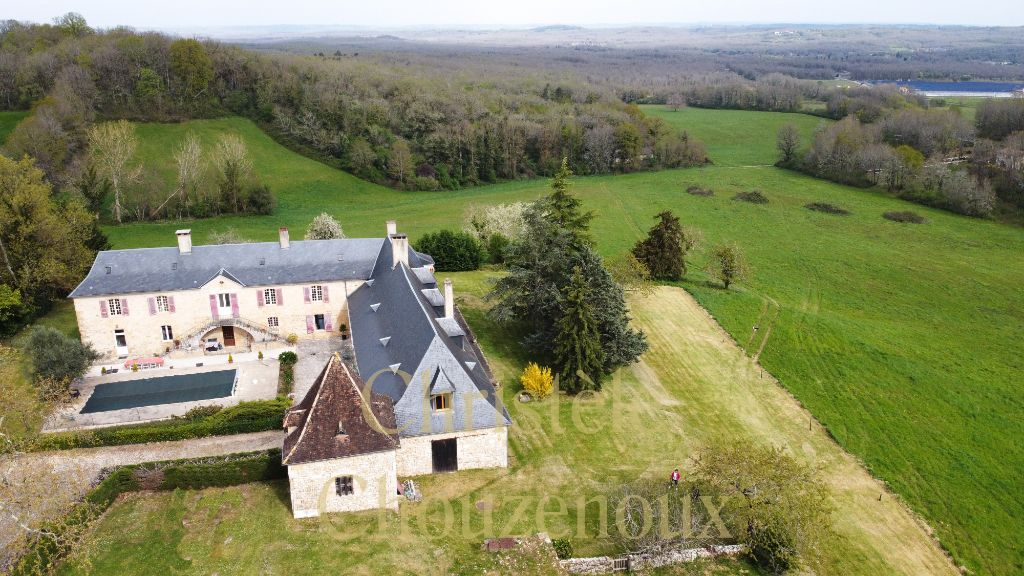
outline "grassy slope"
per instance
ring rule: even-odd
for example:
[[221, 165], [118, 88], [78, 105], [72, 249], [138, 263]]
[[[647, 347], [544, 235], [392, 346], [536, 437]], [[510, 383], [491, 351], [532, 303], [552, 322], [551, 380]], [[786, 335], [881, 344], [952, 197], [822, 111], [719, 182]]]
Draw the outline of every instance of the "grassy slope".
[[28, 115], [28, 112], [22, 111], [0, 111], [0, 144], [2, 144], [17, 124], [19, 122]]
[[[770, 334], [760, 360], [853, 452], [925, 514], [960, 561], [989, 572], [1008, 573], [1020, 570], [1021, 554], [1003, 546], [1024, 531], [1024, 504], [1018, 494], [1024, 465], [1019, 387], [1022, 365], [1014, 346], [1024, 335], [1019, 287], [1024, 279], [1022, 230], [964, 218], [772, 168], [741, 168], [772, 161], [775, 129], [785, 121], [801, 122], [805, 132], [818, 123], [818, 118], [761, 113], [688, 110], [663, 115], [704, 140], [719, 165], [700, 169], [580, 179], [574, 188], [598, 214], [593, 231], [603, 254], [624, 251], [651, 226], [653, 214], [670, 207], [687, 223], [703, 228], [709, 244], [729, 239], [739, 242], [757, 270], [742, 290], [726, 293], [703, 285], [699, 272], [687, 286], [739, 342], [755, 354], [761, 343], [750, 338], [754, 324], [762, 326], [759, 335]], [[169, 150], [190, 127], [209, 140], [221, 131], [237, 130], [249, 141], [257, 169], [277, 192], [281, 207], [275, 216], [226, 218], [190, 223], [200, 242], [209, 230], [233, 226], [252, 239], [274, 239], [279, 223], [299, 230], [321, 209], [335, 213], [351, 236], [380, 234], [383, 220], [395, 217], [413, 237], [441, 226], [458, 226], [465, 205], [533, 198], [545, 193], [545, 182], [517, 182], [458, 192], [400, 193], [369, 184], [281, 149], [246, 120], [229, 119], [167, 126], [142, 126], [143, 153], [170, 166]], [[177, 222], [107, 229], [117, 247], [171, 245]], [[922, 226], [899, 225], [881, 219], [882, 211], [913, 208], [930, 219]], [[855, 214], [841, 218], [803, 210], [803, 204], [820, 199], [850, 208]], [[733, 192], [761, 188], [773, 201], [765, 207], [730, 201]], [[690, 184], [710, 185], [718, 191], [714, 198], [692, 197], [683, 191]], [[703, 250], [693, 258], [699, 267], [705, 257]]]
[[[821, 466], [826, 480], [834, 486], [838, 538], [828, 544], [824, 572], [832, 574], [954, 574], [953, 568], [906, 508], [892, 498], [876, 499], [883, 488], [817, 426], [808, 431], [809, 416], [782, 388], [766, 378], [693, 299], [677, 288], [664, 287], [655, 295], [631, 302], [638, 323], [651, 335], [651, 350], [640, 364], [621, 372], [599, 397], [580, 400], [575, 411], [566, 397], [537, 403], [507, 403], [515, 424], [510, 436], [510, 468], [423, 477], [420, 483], [425, 496], [452, 502], [454, 530], [443, 534], [444, 514], [438, 505], [403, 503], [400, 517], [378, 525], [376, 513], [334, 516], [320, 520], [296, 521], [290, 517], [285, 487], [278, 484], [133, 497], [114, 507], [99, 525], [89, 548], [96, 573], [303, 573], [316, 572], [478, 574], [491, 560], [478, 552], [481, 539], [496, 534], [525, 534], [543, 530], [556, 536], [583, 521], [586, 533], [571, 536], [578, 556], [615, 552], [608, 540], [597, 537], [596, 505], [583, 510], [576, 502], [610, 492], [616, 484], [644, 475], [665, 478], [672, 467], [682, 466], [703, 447], [722, 441], [762, 442], [785, 446], [795, 455]], [[482, 297], [494, 272], [454, 274], [459, 302], [482, 341], [508, 399], [514, 394], [515, 378], [525, 360], [501, 329], [485, 317]], [[566, 512], [541, 521], [536, 514], [542, 496], [559, 496], [567, 502]], [[493, 528], [486, 529], [477, 502], [493, 506]], [[523, 518], [515, 522], [516, 509], [525, 503]], [[426, 508], [425, 520], [416, 518]]]

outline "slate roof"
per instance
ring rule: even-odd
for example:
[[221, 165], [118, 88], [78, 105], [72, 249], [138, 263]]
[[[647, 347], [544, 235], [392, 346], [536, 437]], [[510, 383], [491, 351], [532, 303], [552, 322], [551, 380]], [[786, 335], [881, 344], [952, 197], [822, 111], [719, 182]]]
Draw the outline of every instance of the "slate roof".
[[302, 401], [287, 412], [284, 424], [286, 429], [290, 429], [284, 440], [282, 452], [282, 463], [288, 465], [300, 464], [396, 449], [400, 443], [396, 430], [396, 422], [391, 397], [371, 391], [369, 403], [365, 397], [365, 385], [358, 375], [353, 373], [338, 355], [334, 353]]
[[[68, 297], [73, 298], [106, 295], [198, 289], [222, 272], [244, 286], [286, 285], [321, 281], [364, 280], [369, 278], [383, 242], [381, 238], [291, 241], [288, 249], [282, 249], [278, 242], [193, 246], [191, 254], [180, 254], [177, 247], [151, 248], [103, 251], [98, 254], [87, 276]], [[410, 250], [410, 257], [429, 264], [434, 263], [430, 258]]]
[[[467, 341], [463, 330], [445, 330], [442, 324], [458, 324], [454, 319], [444, 319], [444, 305], [435, 305], [423, 290], [436, 289], [436, 279], [414, 270], [425, 264], [420, 255], [410, 259], [409, 265], [392, 266], [391, 239], [385, 239], [372, 274], [373, 282], [361, 285], [349, 296], [349, 311], [353, 345], [360, 375], [372, 385], [373, 391], [388, 395], [395, 403], [395, 411], [401, 437], [510, 425], [511, 421], [498, 399], [483, 358], [476, 347]], [[453, 393], [452, 409], [439, 413], [429, 410], [430, 390], [440, 381], [446, 392], [449, 387]]]

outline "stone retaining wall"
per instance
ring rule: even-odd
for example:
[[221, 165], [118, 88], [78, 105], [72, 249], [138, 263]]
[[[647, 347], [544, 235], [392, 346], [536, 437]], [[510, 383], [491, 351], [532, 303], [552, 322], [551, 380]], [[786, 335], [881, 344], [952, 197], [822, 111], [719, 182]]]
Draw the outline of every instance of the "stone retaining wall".
[[[698, 548], [672, 551], [659, 554], [648, 554], [628, 555], [630, 569], [635, 570], [647, 568], [656, 568], [668, 565], [692, 561], [701, 558], [739, 554], [745, 550], [744, 545], [729, 545], [725, 546], [710, 546], [706, 548]], [[561, 567], [571, 574], [587, 574], [591, 575], [613, 573], [615, 558], [604, 556], [603, 557], [573, 558], [560, 561]]]

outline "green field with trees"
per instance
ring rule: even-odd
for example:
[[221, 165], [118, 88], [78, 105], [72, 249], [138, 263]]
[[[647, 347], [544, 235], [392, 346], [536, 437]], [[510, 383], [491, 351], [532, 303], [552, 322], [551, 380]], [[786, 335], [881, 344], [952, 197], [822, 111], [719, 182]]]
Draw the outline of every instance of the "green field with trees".
[[[743, 168], [773, 156], [775, 129], [791, 119], [774, 113], [687, 110], [680, 125], [708, 142], [713, 161], [720, 153], [727, 161], [706, 168], [576, 179], [573, 190], [596, 215], [590, 232], [605, 257], [624, 253], [652, 227], [656, 213], [669, 208], [687, 225], [702, 229], [706, 241], [690, 256], [696, 264], [683, 283], [749, 353], [754, 355], [818, 417], [837, 439], [924, 515], [960, 563], [998, 573], [1012, 572], [1017, 559], [998, 544], [1022, 531], [1016, 481], [1024, 470], [1024, 455], [1015, 439], [1023, 432], [1013, 388], [1021, 371], [1020, 358], [1007, 343], [1020, 341], [1023, 329], [1018, 288], [1024, 280], [1020, 259], [1024, 238], [1020, 229], [909, 204], [878, 192], [845, 187], [773, 167]], [[175, 228], [190, 226], [199, 243], [208, 240], [210, 233], [232, 229], [249, 240], [273, 240], [278, 224], [300, 230], [323, 209], [336, 216], [349, 236], [381, 235], [384, 221], [395, 217], [414, 241], [427, 232], [460, 226], [469, 206], [535, 199], [547, 192], [547, 181], [518, 181], [469, 190], [411, 193], [376, 186], [283, 149], [246, 120], [222, 119], [181, 124], [141, 126], [141, 153], [149, 162], [171, 164], [165, 150], [191, 129], [205, 139], [227, 130], [244, 136], [257, 172], [278, 194], [278, 210], [272, 217], [222, 217], [198, 221], [136, 224], [104, 228], [116, 247], [171, 245]], [[711, 247], [728, 240], [739, 244], [752, 268], [749, 280], [728, 293], [708, 284], [701, 269]], [[731, 133], [717, 130], [719, 114], [735, 124], [757, 127], [748, 153], [734, 147]], [[903, 224], [883, 219], [884, 212], [908, 210], [924, 216], [924, 224]], [[760, 206], [732, 200], [736, 193], [760, 189], [770, 203]], [[843, 217], [805, 209], [806, 203], [827, 202], [852, 213]], [[712, 190], [712, 197], [686, 193], [693, 185]]]

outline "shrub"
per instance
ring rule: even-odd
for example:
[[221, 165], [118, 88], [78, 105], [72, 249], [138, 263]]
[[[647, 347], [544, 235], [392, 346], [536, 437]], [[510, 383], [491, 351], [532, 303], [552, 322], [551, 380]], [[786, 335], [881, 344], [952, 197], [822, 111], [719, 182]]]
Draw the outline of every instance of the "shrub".
[[479, 268], [484, 258], [484, 251], [480, 244], [470, 233], [460, 231], [442, 230], [438, 232], [425, 234], [414, 246], [417, 251], [428, 254], [434, 259], [436, 270], [442, 272], [475, 270]]
[[297, 362], [298, 358], [296, 353], [291, 351], [287, 351], [279, 354], [278, 358], [279, 362], [283, 365], [293, 365]]
[[849, 211], [833, 204], [821, 202], [814, 202], [805, 205], [805, 209], [836, 215], [850, 215]]
[[264, 359], [264, 355], [263, 351], [259, 351], [258, 354], [258, 360], [262, 361]]
[[24, 351], [32, 361], [32, 374], [37, 378], [50, 378], [54, 380], [70, 382], [85, 373], [92, 361], [99, 357], [95, 350], [76, 339], [66, 336], [59, 331], [48, 326], [36, 326], [29, 335]]
[[489, 262], [493, 264], [503, 264], [505, 260], [505, 254], [511, 242], [507, 237], [499, 233], [495, 233], [488, 238], [486, 244], [486, 250]]
[[228, 357], [228, 364], [233, 363], [233, 355], [229, 354]]
[[286, 338], [286, 342], [291, 345], [294, 345], [298, 340], [298, 336], [294, 333], [290, 333]]
[[521, 376], [520, 381], [524, 389], [537, 399], [542, 399], [551, 394], [553, 390], [553, 376], [550, 368], [540, 366], [536, 363], [530, 362], [524, 370]]
[[710, 197], [714, 195], [714, 191], [709, 188], [703, 188], [699, 186], [694, 185], [687, 188], [686, 192], [692, 195], [706, 197]]
[[764, 194], [757, 190], [737, 193], [733, 198], [735, 200], [756, 204], [766, 204], [770, 201]]
[[557, 538], [552, 540], [552, 544], [558, 559], [565, 559], [572, 558], [573, 554], [573, 547], [571, 541], [567, 538]]
[[305, 234], [305, 240], [342, 239], [346, 237], [339, 222], [328, 213], [324, 212], [314, 218], [307, 227]]
[[195, 420], [200, 420], [213, 415], [221, 411], [223, 407], [212, 403], [211, 405], [199, 406], [192, 408], [182, 416], [177, 418], [194, 421]]
[[78, 432], [56, 433], [38, 437], [29, 449], [33, 451], [60, 450], [89, 447], [124, 445], [265, 431], [279, 429], [290, 403], [287, 399], [276, 399], [244, 402], [196, 420], [181, 418], [162, 422], [115, 427]]
[[925, 222], [925, 218], [914, 212], [910, 211], [890, 211], [883, 214], [883, 218], [893, 221], [903, 223], [912, 223], [919, 224]]
[[259, 215], [270, 215], [273, 211], [275, 204], [275, 200], [269, 188], [266, 184], [260, 184], [249, 189], [248, 194], [248, 208], [250, 212]]

